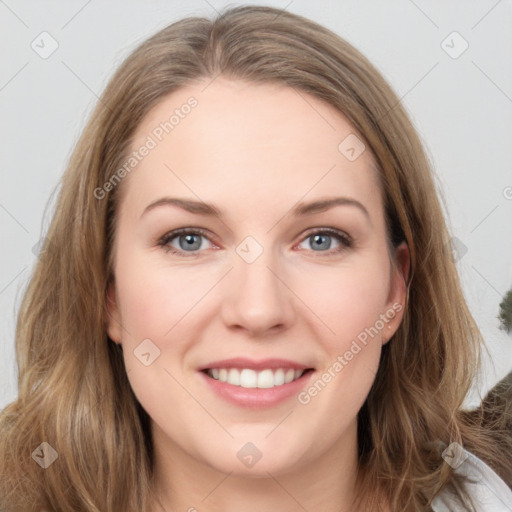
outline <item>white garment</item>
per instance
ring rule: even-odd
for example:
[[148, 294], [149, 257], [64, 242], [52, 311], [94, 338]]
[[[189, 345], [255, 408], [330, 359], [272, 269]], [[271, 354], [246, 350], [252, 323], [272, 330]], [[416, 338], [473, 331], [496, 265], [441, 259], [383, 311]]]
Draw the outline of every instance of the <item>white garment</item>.
[[[463, 462], [454, 469], [456, 473], [469, 476], [474, 483], [467, 483], [467, 488], [478, 512], [512, 512], [512, 491], [499, 475], [483, 461], [459, 445], [456, 445], [460, 451], [459, 458]], [[448, 490], [444, 490], [435, 498], [432, 504], [432, 509], [436, 512], [466, 512], [458, 502], [449, 494]]]

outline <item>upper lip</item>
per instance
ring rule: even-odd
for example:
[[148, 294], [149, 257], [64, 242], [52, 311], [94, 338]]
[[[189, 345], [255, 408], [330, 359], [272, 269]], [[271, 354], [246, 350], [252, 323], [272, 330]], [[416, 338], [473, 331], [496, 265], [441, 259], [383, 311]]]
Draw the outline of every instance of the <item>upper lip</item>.
[[207, 364], [199, 368], [200, 371], [216, 368], [227, 368], [250, 369], [256, 370], [273, 369], [277, 369], [281, 368], [284, 369], [305, 370], [312, 367], [289, 360], [273, 358], [272, 359], [252, 360], [247, 358], [239, 357], [237, 358], [233, 358], [215, 361]]

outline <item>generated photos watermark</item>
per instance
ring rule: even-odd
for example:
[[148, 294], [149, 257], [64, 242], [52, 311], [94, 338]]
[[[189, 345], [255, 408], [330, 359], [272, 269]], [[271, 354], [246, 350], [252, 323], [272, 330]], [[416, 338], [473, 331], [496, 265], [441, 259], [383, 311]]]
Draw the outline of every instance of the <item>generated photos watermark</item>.
[[174, 109], [173, 113], [168, 120], [164, 121], [154, 128], [137, 150], [133, 151], [121, 167], [119, 167], [105, 183], [100, 187], [95, 188], [93, 193], [96, 199], [101, 200], [105, 198], [108, 192], [112, 191], [134, 168], [137, 164], [145, 158], [164, 138], [168, 134], [173, 130], [189, 115], [193, 108], [197, 107], [198, 103], [197, 98], [191, 97], [178, 108]]
[[297, 397], [300, 404], [305, 405], [309, 404], [313, 398], [319, 394], [349, 363], [362, 349], [362, 346], [366, 346], [369, 341], [379, 334], [389, 321], [395, 317], [396, 313], [401, 311], [404, 307], [399, 303], [394, 303], [385, 313], [381, 313], [379, 317], [372, 326], [366, 328], [357, 335], [356, 339], [352, 340], [350, 347], [343, 354], [338, 356], [331, 366], [329, 366], [309, 388], [299, 393]]

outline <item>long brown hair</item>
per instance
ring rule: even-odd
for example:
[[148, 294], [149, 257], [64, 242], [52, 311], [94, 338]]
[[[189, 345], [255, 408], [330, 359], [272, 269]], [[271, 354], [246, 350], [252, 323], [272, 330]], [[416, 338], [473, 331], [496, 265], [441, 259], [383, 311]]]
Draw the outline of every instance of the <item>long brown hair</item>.
[[[98, 102], [69, 161], [43, 251], [24, 296], [17, 321], [16, 346], [19, 371], [19, 396], [0, 415], [0, 508], [5, 512], [52, 510], [66, 512], [93, 512], [146, 511], [151, 498], [152, 446], [148, 418], [130, 388], [119, 346], [109, 340], [106, 329], [106, 288], [113, 278], [112, 251], [121, 186], [104, 187], [127, 159], [134, 132], [143, 118], [163, 97], [199, 78], [212, 80], [219, 75], [255, 82], [278, 82], [320, 98], [343, 113], [363, 137], [378, 165], [390, 245], [405, 240], [410, 248], [411, 266], [404, 320], [391, 341], [384, 346], [377, 377], [358, 418], [360, 467], [359, 496], [385, 497], [396, 511], [429, 510], [432, 497], [446, 486], [459, 487], [458, 477], [441, 457], [438, 447], [456, 442], [486, 459], [500, 475], [509, 463], [491, 432], [460, 414], [462, 403], [476, 376], [483, 340], [463, 297], [434, 176], [420, 140], [396, 94], [366, 58], [342, 38], [303, 17], [269, 7], [250, 6], [226, 10], [214, 20], [192, 17], [167, 26], [139, 46], [116, 71]], [[45, 469], [35, 462], [37, 457], [47, 462]], [[99, 199], [97, 189], [106, 191]]]

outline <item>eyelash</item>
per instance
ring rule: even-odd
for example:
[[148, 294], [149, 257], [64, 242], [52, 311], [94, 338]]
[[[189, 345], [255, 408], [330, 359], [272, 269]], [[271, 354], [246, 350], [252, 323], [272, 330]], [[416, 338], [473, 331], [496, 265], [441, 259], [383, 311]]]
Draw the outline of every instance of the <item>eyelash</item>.
[[[201, 251], [192, 252], [188, 252], [177, 249], [169, 245], [172, 240], [180, 235], [189, 234], [202, 236], [208, 239], [208, 233], [204, 230], [200, 228], [181, 228], [167, 233], [158, 241], [157, 245], [163, 248], [165, 252], [175, 254], [186, 257], [195, 257], [199, 256]], [[317, 234], [326, 234], [333, 237], [341, 243], [340, 247], [326, 251], [311, 251], [321, 253], [325, 256], [333, 256], [353, 247], [353, 241], [351, 237], [340, 231], [330, 228], [322, 228], [310, 232], [302, 238], [301, 243], [305, 240]]]

